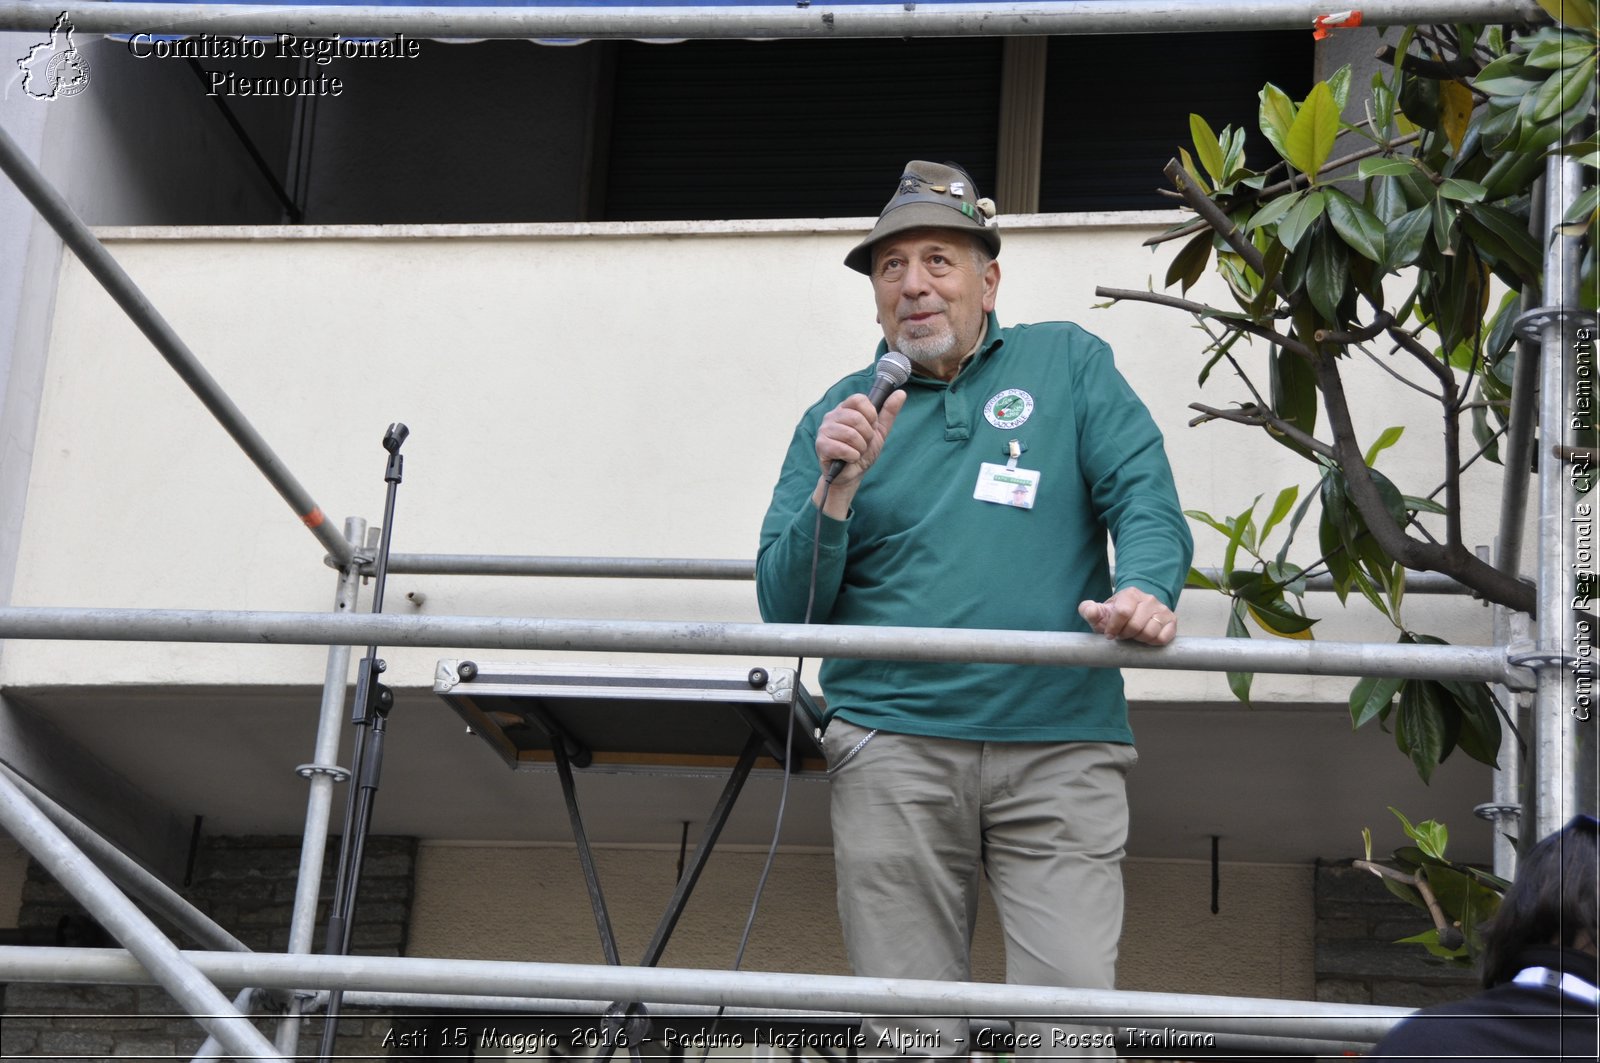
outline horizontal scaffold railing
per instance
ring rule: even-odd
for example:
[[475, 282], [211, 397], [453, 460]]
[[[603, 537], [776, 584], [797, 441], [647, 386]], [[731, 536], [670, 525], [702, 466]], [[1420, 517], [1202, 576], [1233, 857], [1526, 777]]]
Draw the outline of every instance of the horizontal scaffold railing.
[[[391, 553], [388, 565], [389, 574], [696, 580], [754, 581], [756, 574], [755, 560], [598, 556], [514, 555], [427, 553]], [[1468, 595], [1474, 592], [1447, 574], [1432, 572], [1407, 572], [1405, 593]], [[1335, 591], [1333, 576], [1324, 574], [1305, 578], [1306, 591]], [[1200, 567], [1195, 570], [1214, 582], [1222, 579], [1221, 567]], [[363, 559], [362, 573], [369, 576], [374, 569], [371, 560]], [[339, 567], [331, 557], [328, 564]]]
[[[402, 957], [254, 954], [187, 951], [181, 956], [215, 984], [296, 990], [313, 989], [656, 1001], [660, 1003], [896, 1015], [1008, 1015], [1145, 1026], [1151, 1019], [1171, 1029], [1376, 1042], [1411, 1009], [1274, 999], [803, 974]], [[131, 955], [121, 950], [0, 946], [0, 966], [12, 982], [149, 985], [151, 977]]]
[[[785, 38], [902, 37], [1202, 32], [1311, 29], [1316, 18], [1337, 12], [1324, 0], [1083, 0], [1023, 3], [950, 3], [924, 0], [916, 4], [811, 3], [785, 7], [773, 5], [657, 5], [525, 6], [192, 4], [111, 2], [80, 5], [70, 13], [79, 32], [240, 35], [292, 33], [302, 37], [407, 35], [440, 38]], [[1385, 26], [1429, 23], [1534, 21], [1546, 18], [1535, 0], [1369, 0], [1360, 5], [1362, 25]], [[0, 3], [0, 29], [49, 30], [59, 10], [35, 3]]]
[[1504, 647], [1485, 647], [1183, 637], [1160, 649], [1086, 634], [1011, 630], [740, 623], [708, 621], [643, 621], [454, 616], [343, 615], [299, 612], [23, 607], [0, 607], [0, 638], [60, 640], [325, 645], [370, 645], [482, 649], [821, 657], [1355, 676], [1378, 676], [1495, 682], [1514, 690], [1534, 689], [1533, 674], [1514, 663]]

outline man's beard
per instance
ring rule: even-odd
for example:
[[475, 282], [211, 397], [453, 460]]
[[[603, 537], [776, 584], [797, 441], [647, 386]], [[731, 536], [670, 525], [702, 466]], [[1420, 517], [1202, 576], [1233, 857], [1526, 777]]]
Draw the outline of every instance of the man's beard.
[[953, 330], [947, 326], [943, 328], [938, 329], [927, 335], [916, 337], [909, 337], [903, 333], [899, 338], [897, 349], [918, 365], [937, 365], [955, 349], [956, 337]]

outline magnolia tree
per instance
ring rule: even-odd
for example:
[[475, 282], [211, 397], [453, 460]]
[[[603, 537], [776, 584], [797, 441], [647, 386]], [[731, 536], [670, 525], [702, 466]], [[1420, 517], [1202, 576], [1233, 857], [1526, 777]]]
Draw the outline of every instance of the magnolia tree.
[[[1532, 613], [1535, 588], [1480, 559], [1462, 538], [1461, 473], [1476, 460], [1498, 462], [1513, 386], [1519, 292], [1541, 288], [1544, 227], [1529, 222], [1534, 190], [1552, 152], [1576, 156], [1589, 185], [1565, 217], [1562, 234], [1578, 237], [1585, 307], [1595, 305], [1597, 227], [1595, 114], [1597, 42], [1594, 0], [1538, 0], [1556, 21], [1536, 27], [1431, 26], [1407, 29], [1381, 56], [1388, 65], [1359, 93], [1346, 67], [1296, 101], [1271, 84], [1260, 92], [1259, 130], [1277, 159], [1263, 171], [1246, 165], [1246, 128], [1214, 130], [1201, 116], [1191, 116], [1193, 145], [1165, 170], [1176, 195], [1197, 217], [1156, 240], [1183, 240], [1165, 280], [1183, 294], [1100, 288], [1102, 297], [1158, 304], [1191, 314], [1208, 335], [1199, 384], [1224, 367], [1240, 380], [1252, 399], [1224, 408], [1197, 402], [1198, 420], [1249, 426], [1314, 465], [1321, 487], [1303, 500], [1288, 486], [1265, 508], [1222, 517], [1190, 512], [1226, 539], [1220, 579], [1192, 572], [1188, 583], [1232, 599], [1227, 634], [1311, 638], [1314, 623], [1302, 598], [1309, 576], [1327, 573], [1342, 601], [1354, 591], [1394, 623], [1402, 643], [1441, 642], [1406, 625], [1401, 609], [1407, 571], [1446, 573], [1488, 601]], [[1493, 765], [1500, 749], [1502, 708], [1481, 683], [1380, 678], [1360, 680], [1349, 697], [1353, 723], [1388, 725], [1424, 780], [1454, 750]], [[1400, 429], [1361, 438], [1345, 385], [1352, 364], [1369, 359], [1438, 406], [1443, 427], [1438, 485], [1398, 485], [1373, 466]], [[1220, 275], [1232, 300], [1220, 306], [1192, 300], [1188, 292], [1210, 268]], [[1315, 502], [1315, 547], [1295, 546]], [[1235, 696], [1248, 702], [1251, 675], [1229, 674]], [[1576, 424], [1580, 442], [1593, 441], [1593, 422]]]

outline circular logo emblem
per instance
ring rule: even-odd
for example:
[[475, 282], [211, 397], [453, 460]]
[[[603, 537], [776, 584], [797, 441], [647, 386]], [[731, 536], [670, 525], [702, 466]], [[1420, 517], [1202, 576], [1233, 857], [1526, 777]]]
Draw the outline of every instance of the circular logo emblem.
[[988, 401], [984, 408], [984, 415], [987, 421], [996, 428], [1007, 429], [1019, 427], [1029, 418], [1034, 408], [1034, 398], [1027, 392], [1020, 389], [1008, 389], [997, 394]]
[[47, 65], [46, 75], [47, 95], [51, 98], [71, 97], [81, 93], [87, 87], [89, 79], [88, 64], [76, 48], [53, 55]]

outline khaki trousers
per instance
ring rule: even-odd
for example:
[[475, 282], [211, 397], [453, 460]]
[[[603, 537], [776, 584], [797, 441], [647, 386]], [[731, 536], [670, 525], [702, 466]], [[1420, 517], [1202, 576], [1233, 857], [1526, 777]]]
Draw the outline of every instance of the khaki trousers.
[[[1007, 983], [1112, 989], [1123, 910], [1121, 869], [1128, 823], [1125, 776], [1138, 757], [1131, 746], [1111, 743], [983, 743], [876, 732], [835, 717], [824, 735], [831, 780], [831, 815], [840, 914], [849, 961], [858, 976], [970, 981], [970, 952], [981, 874], [986, 874], [1004, 934]], [[861, 1058], [966, 1057], [973, 1047], [964, 1018], [919, 1017], [914, 1021], [891, 1017], [864, 1020]], [[1073, 1026], [1047, 1016], [1008, 1016], [1016, 1022], [1017, 1055], [1065, 1058], [1114, 1055], [1108, 1028]]]

